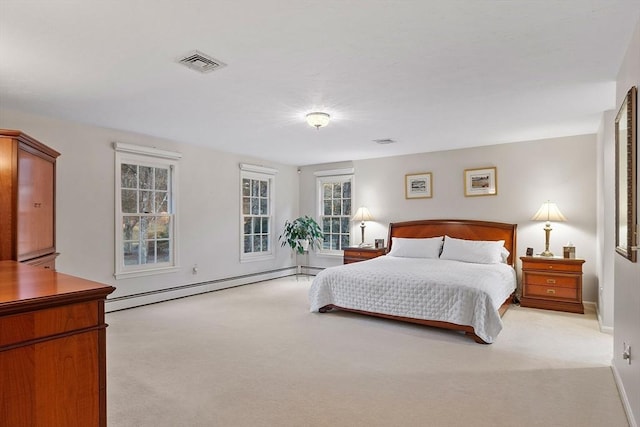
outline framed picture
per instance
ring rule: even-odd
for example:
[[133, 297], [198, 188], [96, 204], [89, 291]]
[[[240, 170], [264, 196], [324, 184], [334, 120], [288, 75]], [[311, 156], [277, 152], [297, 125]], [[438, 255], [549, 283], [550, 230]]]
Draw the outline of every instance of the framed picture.
[[489, 168], [471, 169], [466, 169], [464, 172], [464, 191], [465, 196], [478, 196], [497, 195], [497, 167], [487, 167]]
[[637, 196], [637, 128], [636, 117], [637, 89], [634, 85], [627, 93], [615, 120], [615, 152], [616, 156], [615, 169], [616, 211], [615, 215], [616, 239], [616, 252], [632, 262], [636, 262], [638, 241], [637, 233], [635, 229], [637, 222], [637, 208], [636, 204]]
[[428, 171], [423, 173], [409, 174], [405, 175], [405, 198], [409, 199], [432, 198], [432, 174]]

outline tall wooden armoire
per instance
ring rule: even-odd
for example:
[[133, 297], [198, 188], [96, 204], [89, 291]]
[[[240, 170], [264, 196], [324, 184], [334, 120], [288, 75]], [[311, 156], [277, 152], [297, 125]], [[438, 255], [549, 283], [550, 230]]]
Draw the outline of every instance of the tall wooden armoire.
[[56, 247], [55, 242], [55, 196], [56, 158], [61, 154], [20, 131], [0, 129], [0, 260], [14, 260], [55, 270]]

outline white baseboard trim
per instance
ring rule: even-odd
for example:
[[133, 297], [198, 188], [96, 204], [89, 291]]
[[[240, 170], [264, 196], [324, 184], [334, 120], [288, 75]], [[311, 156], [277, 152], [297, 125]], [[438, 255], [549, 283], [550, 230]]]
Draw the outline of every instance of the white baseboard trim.
[[602, 333], [604, 333], [612, 335], [614, 334], [614, 328], [609, 326], [605, 326], [603, 325], [601, 316], [599, 311], [596, 311], [599, 328]]
[[107, 298], [105, 304], [105, 312], [111, 312], [156, 303], [195, 295], [248, 284], [294, 275], [296, 271], [296, 267], [288, 267], [274, 270], [232, 277], [204, 282], [189, 284], [119, 297], [111, 298]]
[[616, 367], [612, 361], [611, 367], [616, 385], [629, 423], [630, 427], [638, 427], [627, 396], [622, 380]]
[[586, 305], [593, 306], [594, 309], [597, 317], [598, 323], [599, 328], [600, 332], [605, 333], [611, 335], [613, 335], [614, 328], [609, 326], [604, 326], [602, 320], [602, 319], [597, 302], [589, 301], [583, 301], [583, 303], [586, 307]]

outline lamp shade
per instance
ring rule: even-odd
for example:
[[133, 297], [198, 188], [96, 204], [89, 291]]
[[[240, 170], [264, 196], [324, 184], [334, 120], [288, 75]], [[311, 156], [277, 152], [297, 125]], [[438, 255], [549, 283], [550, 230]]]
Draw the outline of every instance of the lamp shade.
[[357, 211], [352, 218], [353, 221], [373, 221], [374, 219], [370, 212], [369, 211], [366, 207], [359, 207]]
[[322, 112], [311, 112], [306, 115], [306, 120], [309, 125], [318, 129], [327, 125], [330, 119], [330, 115], [326, 113]]
[[564, 216], [559, 210], [556, 204], [549, 201], [543, 203], [539, 210], [535, 213], [531, 220], [544, 221], [552, 221], [556, 222], [561, 221], [565, 221], [567, 220]]

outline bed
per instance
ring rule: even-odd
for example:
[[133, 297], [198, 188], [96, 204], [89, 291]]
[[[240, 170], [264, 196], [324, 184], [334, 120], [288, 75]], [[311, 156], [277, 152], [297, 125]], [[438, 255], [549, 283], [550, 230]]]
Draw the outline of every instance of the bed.
[[[459, 331], [479, 343], [491, 344], [502, 328], [502, 316], [511, 303], [516, 287], [516, 276], [514, 267], [516, 246], [516, 224], [470, 220], [421, 220], [390, 224], [387, 255], [365, 261], [328, 268], [320, 272], [314, 279], [309, 291], [310, 311], [324, 313], [336, 309]], [[438, 238], [442, 242], [437, 246]]]

